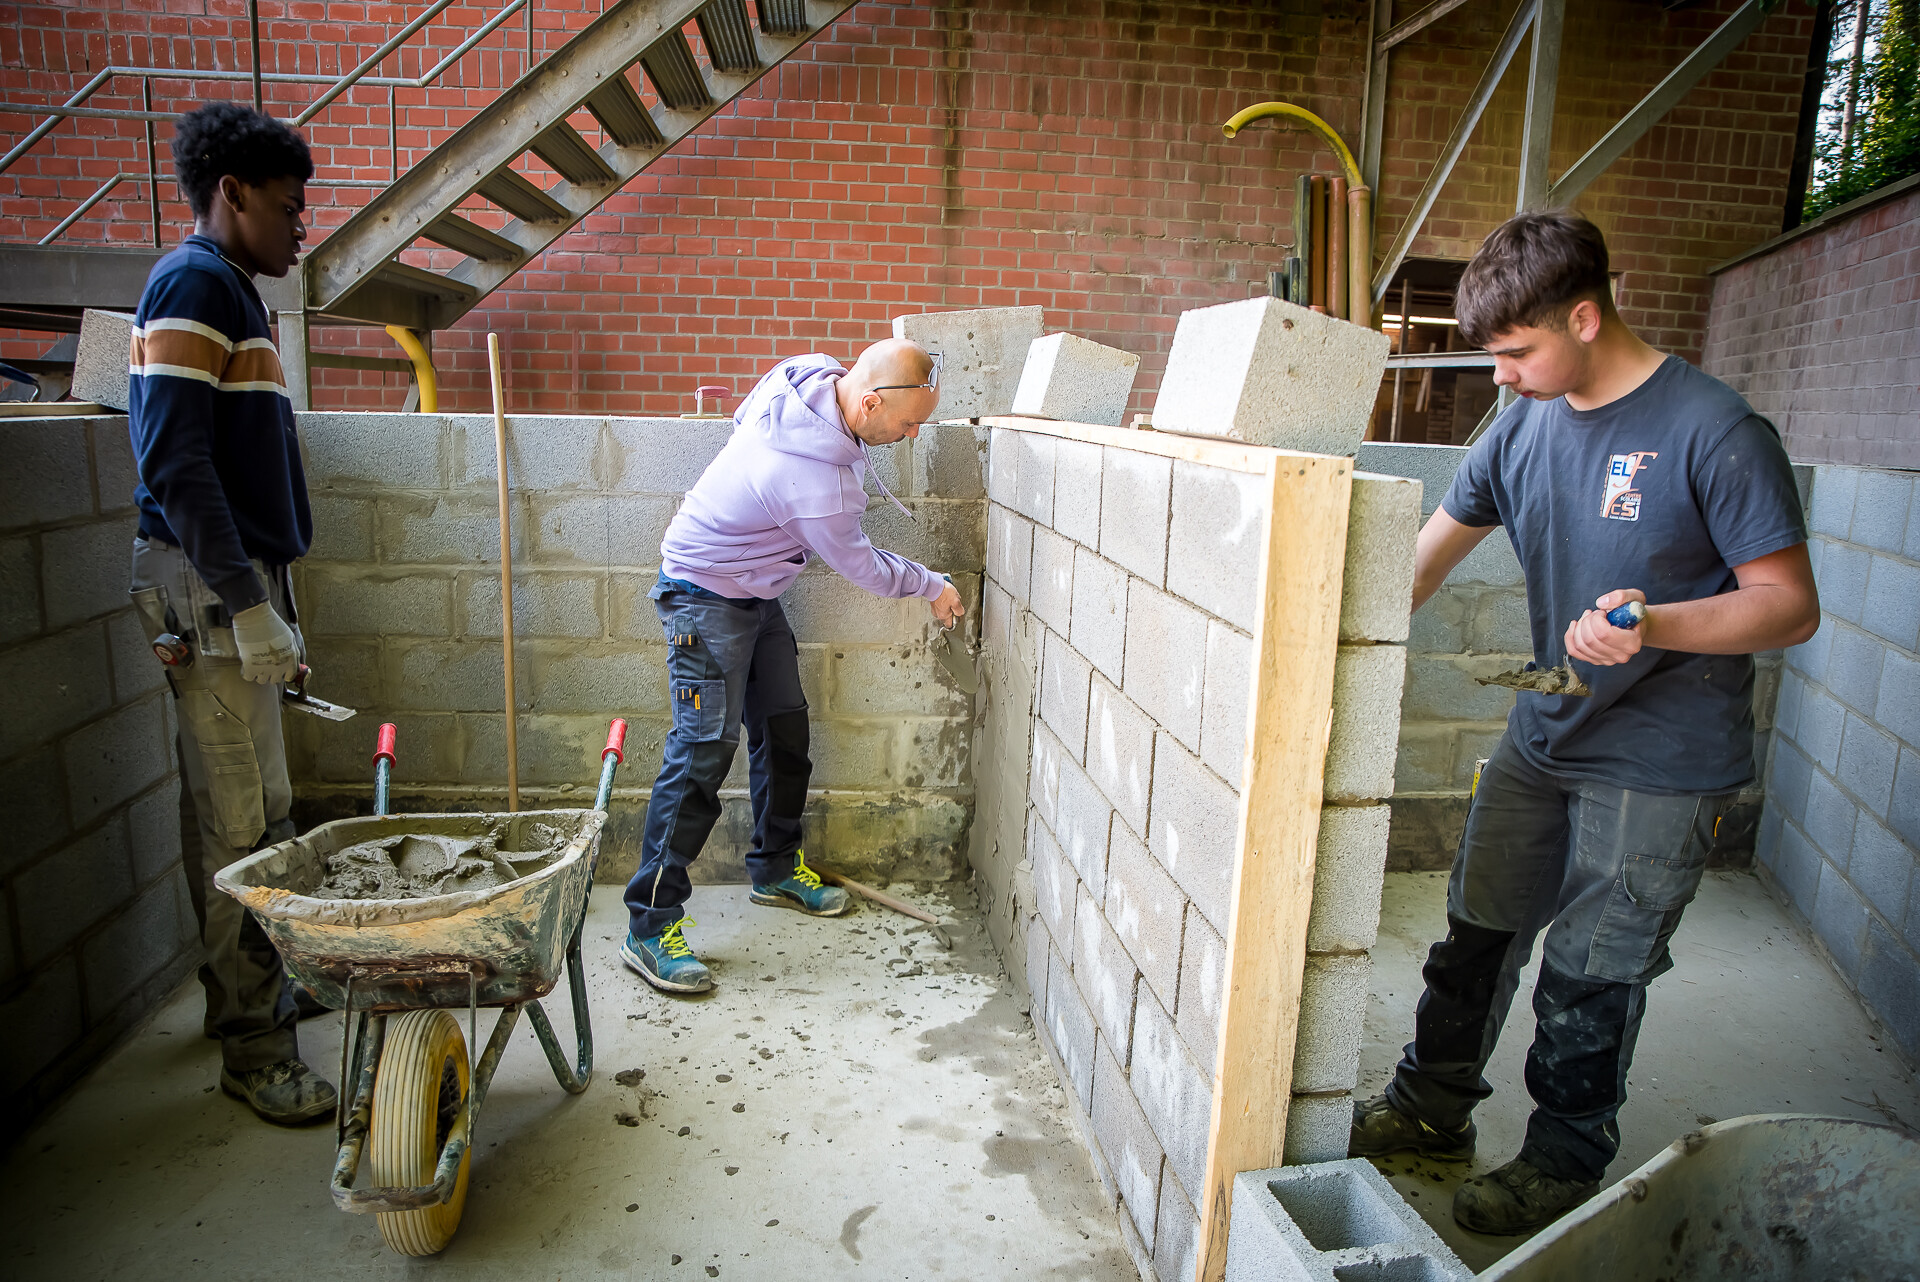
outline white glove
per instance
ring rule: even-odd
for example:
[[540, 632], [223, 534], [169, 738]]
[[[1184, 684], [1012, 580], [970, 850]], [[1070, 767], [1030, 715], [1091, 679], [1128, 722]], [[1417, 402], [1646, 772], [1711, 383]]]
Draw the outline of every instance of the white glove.
[[262, 684], [291, 681], [297, 672], [299, 652], [297, 639], [289, 626], [277, 614], [267, 601], [233, 615], [233, 631], [241, 659], [243, 676], [248, 680]]

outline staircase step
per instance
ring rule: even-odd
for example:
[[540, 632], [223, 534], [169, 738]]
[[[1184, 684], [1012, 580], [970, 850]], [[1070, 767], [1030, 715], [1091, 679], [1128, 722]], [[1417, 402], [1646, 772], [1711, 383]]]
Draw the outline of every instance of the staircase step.
[[412, 294], [462, 303], [470, 303], [478, 297], [478, 291], [472, 286], [396, 260], [391, 260], [381, 265], [374, 277], [380, 283]]
[[805, 33], [809, 29], [805, 0], [759, 0], [759, 8], [762, 30], [770, 35], [793, 36]]
[[540, 188], [516, 172], [503, 168], [490, 175], [475, 188], [482, 197], [525, 222], [533, 224], [570, 222], [572, 217], [569, 211]]
[[530, 149], [570, 183], [579, 186], [602, 186], [615, 180], [617, 174], [597, 153], [582, 135], [564, 120], [553, 123], [534, 138]]
[[520, 248], [511, 241], [450, 211], [442, 215], [424, 229], [422, 236], [438, 244], [483, 261], [516, 261], [524, 256]]
[[760, 64], [751, 24], [744, 0], [713, 0], [695, 17], [713, 67], [720, 72], [741, 72], [756, 69]]
[[624, 147], [659, 147], [665, 140], [644, 102], [623, 73], [614, 77], [586, 100], [586, 107], [617, 144]]
[[699, 110], [711, 105], [712, 100], [694, 54], [679, 29], [665, 35], [646, 51], [640, 59], [663, 104], [673, 110]]

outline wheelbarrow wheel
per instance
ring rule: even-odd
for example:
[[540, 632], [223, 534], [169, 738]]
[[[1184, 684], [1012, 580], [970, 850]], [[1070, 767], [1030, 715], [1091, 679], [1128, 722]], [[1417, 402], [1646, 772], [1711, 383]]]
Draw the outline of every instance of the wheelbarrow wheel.
[[[369, 1155], [373, 1182], [382, 1187], [415, 1187], [432, 1184], [440, 1155], [465, 1106], [469, 1087], [469, 1066], [465, 1043], [457, 1021], [445, 1010], [416, 1010], [391, 1018], [376, 1075], [371, 1119]], [[377, 1214], [380, 1231], [389, 1248], [407, 1256], [428, 1256], [443, 1250], [456, 1231], [463, 1213], [471, 1156], [470, 1148], [462, 1157], [452, 1196], [443, 1204], [420, 1209]]]

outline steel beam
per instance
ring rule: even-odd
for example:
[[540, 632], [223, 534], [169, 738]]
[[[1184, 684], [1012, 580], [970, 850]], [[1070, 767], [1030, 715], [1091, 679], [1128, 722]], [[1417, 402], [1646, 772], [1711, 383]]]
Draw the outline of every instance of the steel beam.
[[131, 310], [136, 307], [148, 276], [163, 252], [155, 248], [55, 247], [0, 245], [0, 306], [33, 307], [92, 307], [110, 310]]
[[1544, 208], [1549, 186], [1549, 161], [1562, 39], [1565, 0], [1537, 0], [1524, 111], [1516, 213]]
[[1390, 49], [1465, 4], [1469, 0], [1434, 0], [1428, 5], [1376, 35], [1373, 49], [1378, 53]]
[[1388, 82], [1389, 46], [1382, 46], [1380, 40], [1390, 26], [1392, 0], [1369, 0], [1369, 51], [1363, 97], [1363, 115], [1359, 160], [1362, 182], [1374, 192], [1373, 207], [1377, 212], [1379, 205], [1379, 176], [1384, 133], [1384, 111]]
[[1708, 71], [1719, 65], [1777, 6], [1780, 0], [1747, 0], [1551, 186], [1545, 199], [1549, 206], [1565, 206], [1573, 201], [1603, 172], [1672, 109]]
[[1374, 303], [1379, 304], [1420, 228], [1431, 209], [1513, 57], [1536, 12], [1538, 0], [1521, 0], [1434, 166], [1372, 280], [1371, 293]]

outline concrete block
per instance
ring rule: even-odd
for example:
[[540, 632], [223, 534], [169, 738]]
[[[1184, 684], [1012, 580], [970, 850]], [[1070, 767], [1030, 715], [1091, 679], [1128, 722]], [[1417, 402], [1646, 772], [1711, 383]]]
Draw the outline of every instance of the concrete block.
[[[811, 691], [816, 707], [823, 703], [835, 714], [862, 716], [910, 715], [926, 717], [968, 717], [972, 706], [971, 697], [960, 692], [927, 646], [861, 647], [830, 645], [813, 651], [825, 661], [830, 657], [832, 677], [830, 686], [823, 681], [808, 686], [803, 663], [803, 687]], [[646, 654], [637, 672], [651, 674], [651, 682], [664, 688], [665, 648]]]
[[[833, 641], [842, 644], [912, 644], [925, 642], [935, 630], [926, 600], [915, 597], [893, 599], [872, 596], [832, 572], [821, 570], [801, 574], [779, 600], [800, 643]], [[641, 635], [650, 640], [660, 635], [657, 611], [643, 592], [635, 603], [634, 613], [647, 621], [644, 632], [638, 624], [627, 635]], [[964, 598], [977, 593], [977, 582], [957, 573], [954, 578]]]
[[[71, 832], [59, 748], [52, 744], [17, 755], [7, 764], [7, 840], [0, 844], [0, 881], [63, 839]], [[16, 804], [15, 797], [26, 800]]]
[[1474, 677], [1495, 674], [1515, 666], [1515, 655], [1444, 655], [1410, 654], [1407, 661], [1400, 715], [1408, 722], [1477, 720], [1484, 721], [1504, 720], [1516, 697], [1515, 692], [1503, 686], [1480, 685]]
[[943, 356], [938, 400], [931, 416], [935, 421], [1009, 415], [1013, 406], [1029, 350], [1043, 329], [1043, 309], [1036, 306], [949, 311], [893, 317], [893, 337], [909, 339]]
[[1154, 1251], [1155, 1276], [1167, 1282], [1196, 1277], [1197, 1268], [1198, 1218], [1190, 1201], [1173, 1181], [1163, 1180]]
[[1269, 495], [1262, 477], [1177, 460], [1172, 467], [1171, 504], [1166, 582], [1168, 590], [1251, 634], [1257, 611], [1259, 559], [1268, 518]]
[[1367, 1160], [1359, 1158], [1241, 1173], [1234, 1178], [1225, 1276], [1228, 1282], [1262, 1282], [1280, 1278], [1319, 1282], [1470, 1282], [1471, 1273]]
[[1063, 956], [1072, 957], [1075, 919], [1080, 891], [1078, 878], [1045, 825], [1034, 812], [1029, 811], [1026, 848], [1033, 867], [1035, 904], [1045, 933], [1050, 935]]
[[1151, 420], [1158, 430], [1227, 437], [1255, 444], [1314, 453], [1353, 456], [1363, 438], [1377, 395], [1390, 344], [1384, 334], [1269, 297], [1257, 297], [1181, 313]]
[[1867, 948], [1860, 967], [1858, 985], [1860, 995], [1891, 1031], [1903, 1051], [1910, 1057], [1920, 1053], [1920, 958], [1903, 946], [1881, 922], [1873, 921], [1869, 923]]
[[[1908, 745], [1900, 750], [1892, 801], [1889, 808], [1888, 820], [1893, 829], [1900, 834], [1908, 846], [1920, 850], [1920, 751]], [[1920, 895], [1916, 895], [1916, 911], [1911, 914], [1920, 923]]]
[[0, 1041], [0, 1086], [11, 1099], [80, 1038], [83, 1030], [83, 1003], [77, 958], [42, 969], [0, 1003], [0, 1019], [10, 1031], [8, 1037]]
[[7, 645], [34, 635], [43, 628], [38, 564], [31, 539], [23, 536], [0, 541], [0, 645]]
[[1903, 550], [1915, 487], [1911, 473], [1862, 468], [1856, 479], [1853, 517], [1849, 541], [1882, 551], [1898, 554]]
[[[374, 500], [374, 553], [368, 558], [341, 557], [345, 560], [374, 559], [390, 564], [498, 566], [498, 503], [493, 493], [389, 493]], [[523, 566], [529, 554], [530, 516], [528, 495], [510, 495], [510, 540], [516, 568]], [[327, 495], [323, 490], [314, 497], [324, 501]], [[335, 499], [334, 503], [349, 503], [353, 500]], [[334, 559], [318, 553], [316, 559]]]
[[1032, 753], [1028, 795], [1040, 819], [1050, 828], [1056, 827], [1059, 819], [1059, 798], [1062, 770], [1071, 760], [1057, 736], [1043, 723], [1034, 725], [1032, 735]]
[[1814, 931], [1826, 946], [1837, 967], [1851, 985], [1858, 975], [1861, 951], [1864, 947], [1868, 914], [1864, 903], [1842, 873], [1830, 863], [1821, 860], [1818, 868], [1816, 896], [1808, 916]]
[[1126, 645], [1128, 660], [1123, 689], [1151, 717], [1191, 753], [1200, 748], [1209, 621], [1205, 615], [1181, 600], [1136, 580], [1129, 588], [1126, 611]]
[[135, 489], [140, 483], [132, 450], [128, 420], [120, 416], [87, 419], [87, 423], [93, 451], [94, 477], [99, 511], [104, 514], [132, 508], [135, 502]]
[[1182, 925], [1187, 898], [1151, 855], [1143, 841], [1122, 824], [1115, 824], [1111, 834], [1105, 917], [1162, 1007], [1176, 1008], [1179, 981]]
[[1386, 805], [1350, 807], [1328, 806], [1321, 810], [1307, 946], [1310, 952], [1353, 952], [1371, 949], [1377, 937], [1392, 808]]
[[122, 906], [132, 897], [134, 890], [125, 821], [117, 815], [20, 873], [12, 884], [18, 912], [22, 957], [30, 968], [38, 966]]
[[1174, 1025], [1150, 991], [1141, 990], [1135, 1015], [1135, 1045], [1130, 1073], [1132, 1088], [1167, 1157], [1170, 1170], [1190, 1200], [1198, 1200], [1204, 1187], [1207, 1136], [1210, 1131], [1212, 1071], [1191, 1059]]
[[1099, 548], [1103, 556], [1156, 586], [1164, 586], [1168, 529], [1172, 459], [1115, 447], [1102, 448], [1102, 500]]
[[[447, 636], [451, 631], [455, 579], [401, 571], [364, 572], [315, 566], [306, 569], [301, 624], [303, 632], [312, 637], [355, 635], [372, 636]], [[498, 580], [488, 576], [471, 584], [487, 583], [486, 603], [491, 607], [493, 635], [498, 635]], [[481, 599], [470, 592], [469, 609]], [[521, 600], [516, 582], [516, 606]], [[521, 624], [516, 610], [516, 630]]]
[[1789, 669], [1797, 672], [1811, 682], [1823, 683], [1837, 625], [1831, 617], [1824, 613], [1814, 635], [1800, 645], [1784, 650], [1784, 659]]
[[167, 670], [154, 656], [136, 612], [131, 609], [124, 609], [107, 617], [106, 623], [113, 674], [115, 703], [125, 703], [163, 687]]
[[1846, 710], [1823, 686], [1809, 685], [1801, 706], [1799, 731], [1795, 740], [1803, 751], [1813, 760], [1831, 773], [1837, 772], [1842, 738], [1846, 722]]
[[41, 559], [48, 629], [55, 630], [127, 607], [132, 542], [137, 529], [131, 518], [120, 518], [87, 525], [49, 531], [41, 536]]
[[1120, 681], [1130, 626], [1128, 615], [1128, 577], [1123, 570], [1083, 547], [1075, 550], [1071, 603], [1071, 643], [1113, 682]]
[[1468, 450], [1463, 446], [1368, 442], [1361, 445], [1356, 455], [1356, 466], [1359, 471], [1414, 480], [1421, 483], [1421, 514], [1424, 519], [1438, 508]]
[[921, 498], [903, 500], [913, 515], [911, 520], [889, 502], [871, 498], [861, 523], [872, 544], [945, 573], [980, 572], [985, 565], [985, 524], [980, 503]]
[[1156, 734], [1149, 845], [1161, 864], [1216, 930], [1224, 933], [1231, 896], [1232, 876], [1238, 836], [1239, 800], [1230, 789], [1166, 733]]
[[1834, 465], [1815, 466], [1811, 504], [1809, 510], [1809, 527], [1812, 533], [1829, 535], [1839, 539], [1848, 539], [1850, 532], [1854, 505], [1861, 469]]
[[1810, 839], [1826, 857], [1842, 868], [1847, 867], [1859, 810], [1855, 803], [1824, 771], [1810, 771], [1804, 809], [1795, 816]]
[[988, 430], [963, 424], [932, 423], [923, 426], [918, 436], [911, 443], [910, 471], [907, 489], [911, 494], [957, 500], [978, 500], [986, 496], [986, 453]]
[[1190, 904], [1185, 919], [1177, 1024], [1182, 1038], [1197, 1062], [1211, 1074], [1217, 1057], [1217, 1045], [1223, 1005], [1225, 978], [1225, 944], [1221, 935]]
[[1030, 346], [1012, 405], [1012, 414], [1121, 427], [1141, 358], [1063, 331], [1035, 339]]
[[1102, 450], [1099, 445], [1058, 439], [1055, 443], [1053, 529], [1090, 549], [1097, 549], [1101, 527]]
[[[308, 412], [295, 415], [298, 429], [307, 444], [307, 480], [312, 489], [342, 488], [435, 489], [444, 487], [448, 479], [448, 417], [442, 415], [333, 412]], [[485, 473], [478, 479], [493, 483], [492, 422], [490, 415], [484, 419], [486, 436]], [[478, 425], [482, 416], [462, 416]]]
[[1283, 1164], [1290, 1166], [1341, 1160], [1346, 1156], [1349, 1146], [1353, 1101], [1349, 1093], [1330, 1095], [1295, 1096], [1290, 1100], [1283, 1146]]
[[1909, 905], [1908, 885], [1915, 866], [1915, 854], [1903, 844], [1898, 836], [1868, 815], [1861, 815], [1852, 837], [1851, 853], [1846, 868], [1848, 879], [1886, 920], [1896, 923], [1904, 921]]
[[1013, 506], [1017, 511], [1043, 526], [1052, 528], [1054, 517], [1054, 488], [1057, 442], [1056, 438], [1030, 432], [1019, 432], [1013, 438], [1016, 471]]
[[1876, 704], [1886, 646], [1874, 636], [1845, 625], [1836, 625], [1823, 684], [1837, 698], [1856, 712], [1870, 714]]
[[1365, 953], [1329, 956], [1308, 956], [1303, 981], [1300, 1018], [1292, 1085], [1296, 1093], [1322, 1093], [1354, 1089], [1357, 1084], [1359, 1055], [1371, 973], [1371, 960]]
[[1818, 851], [1795, 824], [1790, 821], [1783, 824], [1778, 861], [1774, 868], [1775, 875], [1788, 900], [1804, 916], [1810, 918], [1816, 897], [1821, 869], [1826, 866]]
[[[309, 560], [352, 562], [368, 562], [376, 559], [375, 534], [378, 503], [374, 500], [328, 491], [311, 491], [308, 495], [313, 524], [313, 538], [308, 555]], [[479, 559], [477, 543], [469, 554], [469, 559]], [[401, 501], [431, 502], [409, 496]]]
[[1416, 653], [1461, 653], [1469, 648], [1468, 637], [1482, 590], [1472, 587], [1456, 587], [1444, 584], [1411, 619], [1407, 646]]
[[1523, 590], [1515, 588], [1491, 589], [1481, 590], [1472, 616], [1465, 648], [1477, 652], [1530, 657], [1535, 653], [1528, 605]]
[[991, 502], [1010, 508], [1018, 509], [1019, 440], [1026, 434], [1012, 429], [997, 427], [988, 429], [987, 475], [986, 480], [987, 495]]
[[1077, 898], [1071, 961], [1076, 981], [1099, 1027], [1105, 1047], [1124, 1065], [1131, 1047], [1133, 1011], [1138, 975], [1132, 960], [1084, 883]]
[[1085, 1114], [1091, 1099], [1091, 1084], [1096, 1046], [1095, 1022], [1072, 978], [1066, 960], [1056, 951], [1049, 952], [1046, 1027], [1063, 1069], [1063, 1085], [1069, 1089], [1075, 1107]]
[[1856, 624], [1861, 621], [1867, 598], [1868, 580], [1873, 558], [1868, 550], [1848, 543], [1828, 542], [1822, 550], [1817, 582], [1822, 610], [1827, 614]]
[[1126, 824], [1138, 833], [1146, 830], [1150, 793], [1154, 727], [1151, 719], [1100, 675], [1094, 675], [1088, 705], [1086, 764], [1089, 775]]
[[1898, 752], [1897, 742], [1878, 727], [1850, 711], [1847, 715], [1836, 776], [1872, 813], [1883, 818], [1887, 815]]
[[[615, 468], [610, 420], [602, 417], [559, 415], [509, 416], [506, 435], [509, 478], [512, 489], [527, 492], [575, 489], [604, 489], [610, 486]], [[491, 415], [449, 415], [451, 482], [456, 487], [472, 485], [492, 488], [498, 483], [494, 424]]]
[[1063, 851], [1089, 889], [1096, 904], [1105, 901], [1106, 869], [1112, 812], [1110, 804], [1081, 767], [1063, 756], [1060, 763], [1058, 804], [1053, 829]]
[[677, 508], [678, 498], [660, 495], [586, 495], [534, 493], [528, 497], [528, 523], [533, 535], [527, 564], [647, 568], [660, 564], [663, 535]]
[[198, 940], [192, 932], [183, 928], [176, 902], [175, 878], [167, 878], [147, 888], [103, 930], [96, 931], [82, 943], [81, 953], [89, 1010], [96, 1019], [104, 1020], [122, 1001], [189, 947], [198, 948]]
[[1124, 1071], [1106, 1044], [1097, 1053], [1092, 1087], [1091, 1116], [1093, 1135], [1107, 1163], [1134, 1227], [1150, 1243], [1158, 1201], [1163, 1161], [1159, 1144], [1130, 1088]]
[[1783, 738], [1776, 745], [1769, 758], [1765, 789], [1769, 808], [1791, 816], [1798, 822], [1803, 821], [1813, 768], [1811, 762], [1794, 742]]
[[1051, 936], [1036, 917], [1028, 917], [1024, 934], [1025, 962], [1025, 981], [1028, 999], [1028, 1012], [1035, 1025], [1045, 1026], [1045, 998], [1048, 982], [1048, 958]]
[[135, 318], [133, 313], [84, 309], [70, 392], [76, 401], [89, 401], [123, 411], [129, 407], [131, 341]]
[[1036, 525], [1033, 531], [1032, 564], [1029, 603], [1035, 614], [1062, 636], [1070, 633], [1076, 545], [1042, 525]]
[[1033, 525], [1013, 511], [996, 503], [989, 506], [987, 520], [987, 576], [1014, 598], [1024, 602], [1029, 598], [1032, 562]]
[[122, 707], [70, 734], [61, 746], [73, 826], [80, 828], [151, 786], [172, 771], [172, 737], [167, 731], [163, 696], [154, 695]]
[[1920, 566], [1886, 556], [1874, 555], [1868, 575], [1867, 595], [1860, 620], [1865, 628], [1893, 644], [1910, 651], [1920, 647]]
[[[607, 633], [601, 614], [606, 585], [595, 575], [554, 571], [515, 573], [513, 584], [514, 624], [516, 639], [554, 638], [598, 639]], [[460, 598], [460, 636], [474, 639], [496, 638], [501, 634], [500, 581], [493, 573], [465, 575]]]
[[16, 419], [0, 421], [0, 456], [8, 459], [8, 466], [0, 469], [0, 529], [23, 529], [92, 515], [95, 511], [92, 474], [88, 459], [86, 419], [43, 420]]
[[1393, 771], [1400, 734], [1400, 703], [1406, 663], [1405, 649], [1397, 646], [1339, 646], [1334, 682], [1333, 719], [1325, 772], [1325, 796], [1337, 800], [1386, 798], [1393, 794]]
[[1251, 638], [1215, 620], [1208, 621], [1205, 678], [1202, 706], [1200, 750], [1201, 760], [1238, 792], [1241, 786], [1247, 740], [1250, 731], [1249, 718], [1252, 647]]
[[1805, 678], [1783, 665], [1778, 674], [1778, 695], [1774, 706], [1773, 729], [1783, 735], [1791, 737], [1797, 733], [1799, 711], [1806, 687]]
[[[502, 647], [496, 642], [429, 641], [400, 648], [393, 659], [398, 668], [393, 707], [415, 711], [472, 712], [501, 712], [504, 698]], [[521, 712], [533, 709], [532, 657], [522, 651], [516, 655], [516, 702]]]
[[607, 448], [610, 488], [619, 493], [640, 493], [677, 496], [692, 488], [730, 438], [734, 427], [730, 421], [616, 418], [609, 420], [610, 440]]
[[1055, 731], [1068, 755], [1079, 763], [1086, 761], [1090, 665], [1056, 633], [1048, 631], [1044, 645], [1040, 684], [1040, 715]]
[[1340, 640], [1406, 641], [1410, 624], [1415, 544], [1421, 520], [1419, 482], [1357, 471], [1353, 478], [1343, 576], [1339, 631]]
[[145, 885], [166, 874], [181, 864], [182, 854], [181, 832], [179, 820], [180, 784], [176, 777], [170, 777], [135, 800], [127, 807], [132, 875], [136, 885]]
[[1143, 1279], [1156, 1278], [1150, 1244], [1151, 1237], [1143, 1239], [1141, 1229], [1136, 1225], [1135, 1216], [1142, 1216], [1149, 1221], [1156, 1220], [1158, 1207], [1138, 1208], [1123, 1202], [1123, 1209], [1126, 1213], [1119, 1216], [1118, 1221], [1123, 1246], [1126, 1250], [1138, 1276]]
[[1885, 729], [1910, 745], [1920, 746], [1920, 662], [1898, 651], [1889, 651], [1884, 660], [1873, 718]]
[[1509, 536], [1503, 528], [1487, 535], [1460, 563], [1448, 577], [1447, 583], [1524, 588], [1525, 577]]

